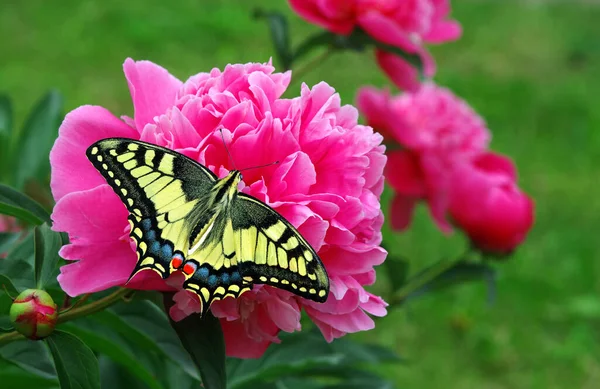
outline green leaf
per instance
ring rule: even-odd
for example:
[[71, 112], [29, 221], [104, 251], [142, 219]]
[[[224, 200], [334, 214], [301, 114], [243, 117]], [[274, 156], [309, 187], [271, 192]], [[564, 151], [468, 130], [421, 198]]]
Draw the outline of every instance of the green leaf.
[[[173, 321], [169, 316], [170, 324], [175, 330], [184, 347], [188, 352], [199, 370], [203, 385], [205, 389], [223, 389], [227, 388], [227, 380], [225, 364], [225, 347], [224, 338], [219, 320], [209, 313], [202, 317], [196, 314], [188, 317], [178, 322]], [[164, 302], [167, 313], [173, 304], [173, 294], [169, 293], [164, 293]]]
[[265, 19], [269, 28], [274, 48], [280, 63], [285, 70], [291, 69], [293, 57], [292, 57], [290, 40], [289, 27], [286, 16], [279, 12], [269, 12], [259, 9], [254, 11], [254, 17], [258, 19]]
[[36, 288], [40, 289], [42, 268], [43, 267], [45, 250], [44, 237], [42, 232], [37, 226], [34, 229], [34, 280], [36, 284]]
[[361, 344], [344, 339], [339, 339], [331, 343], [327, 343], [321, 334], [313, 331], [306, 331], [298, 333], [280, 335], [281, 343], [271, 345], [260, 359], [230, 360], [228, 366], [230, 389], [237, 389], [258, 388], [261, 384], [294, 377], [300, 378], [315, 377], [327, 377], [339, 379], [344, 379], [348, 371], [357, 370], [357, 366], [368, 364], [378, 364], [400, 360], [394, 353], [381, 347]]
[[[407, 295], [405, 299], [407, 300], [419, 297], [426, 293], [443, 290], [455, 286], [461, 285], [468, 282], [479, 281], [485, 281], [488, 288], [488, 301], [493, 302], [495, 295], [495, 283], [496, 273], [494, 269], [488, 265], [483, 263], [476, 263], [464, 261], [459, 261], [447, 269]], [[437, 264], [435, 264], [413, 277], [412, 280], [417, 280], [424, 274], [426, 274], [440, 264], [440, 266], [446, 261], [441, 261]]]
[[7, 293], [14, 298], [16, 298], [19, 293], [19, 292], [12, 282], [8, 276], [1, 274], [0, 275], [0, 294], [8, 292]]
[[400, 289], [406, 282], [408, 276], [409, 270], [409, 262], [407, 259], [396, 256], [389, 255], [384, 263], [384, 267], [392, 287], [392, 291], [394, 292]]
[[55, 378], [51, 379], [36, 375], [18, 367], [7, 363], [0, 363], [0, 380], [2, 389], [21, 389], [25, 388], [48, 389], [59, 389], [58, 382]]
[[102, 324], [119, 331], [139, 347], [145, 347], [157, 351], [164, 359], [170, 359], [194, 379], [201, 380], [192, 358], [183, 347], [177, 335], [171, 326], [165, 312], [156, 305], [149, 301], [135, 301], [130, 303], [116, 305], [110, 308], [114, 319], [108, 320], [102, 319]]
[[99, 365], [102, 389], [124, 388], [131, 389], [146, 389], [147, 387], [143, 382], [138, 379], [126, 369], [109, 358], [105, 356], [99, 356]]
[[3, 365], [3, 360], [13, 365], [17, 366], [31, 374], [49, 379], [55, 379], [56, 376], [54, 367], [48, 351], [43, 342], [25, 341], [19, 341], [6, 344], [0, 347], [0, 366]]
[[76, 336], [64, 331], [57, 330], [49, 337], [45, 340], [49, 347], [54, 361], [61, 389], [100, 389], [100, 382], [98, 361], [91, 349]]
[[8, 163], [10, 155], [10, 140], [13, 124], [13, 112], [10, 98], [6, 95], [2, 94], [0, 97], [0, 181], [6, 181], [6, 177], [10, 174], [11, 165]]
[[0, 135], [8, 135], [11, 133], [13, 126], [13, 111], [11, 102], [10, 97], [4, 94], [0, 94]]
[[0, 261], [0, 273], [10, 278], [12, 282], [18, 290], [29, 288], [33, 288], [35, 284], [33, 274], [34, 255], [33, 232], [31, 232], [24, 236], [22, 240], [12, 247], [12, 248], [7, 254], [6, 258]]
[[15, 187], [22, 188], [28, 179], [36, 177], [43, 178], [48, 176], [49, 168], [49, 153], [58, 134], [58, 129], [62, 115], [63, 99], [59, 92], [53, 90], [49, 92], [38, 101], [30, 113], [20, 134], [19, 140], [12, 154], [11, 160], [17, 162], [14, 178]]
[[309, 37], [298, 46], [293, 55], [293, 61], [297, 63], [300, 59], [304, 57], [316, 49], [320, 47], [324, 47], [335, 48], [335, 42], [338, 36], [328, 31], [319, 31], [319, 32]]
[[8, 253], [8, 252], [17, 241], [20, 235], [20, 233], [19, 233], [0, 232], [0, 257], [4, 254]]
[[50, 215], [39, 203], [22, 193], [4, 184], [0, 184], [0, 214], [4, 214], [16, 217], [30, 224], [39, 225], [45, 222], [51, 223]]
[[61, 234], [51, 230], [47, 224], [35, 227], [34, 232], [34, 269], [35, 281], [38, 289], [43, 289], [46, 284], [53, 278], [55, 278], [57, 271], [60, 258], [58, 252], [63, 244], [63, 240]]
[[163, 389], [163, 387], [158, 381], [153, 371], [144, 363], [148, 360], [146, 353], [151, 354], [151, 351], [143, 348], [132, 348], [124, 337], [119, 334], [104, 327], [99, 323], [94, 322], [92, 317], [78, 320], [77, 326], [71, 323], [63, 324], [63, 328], [75, 334], [85, 342], [90, 348], [99, 353], [104, 354], [112, 360], [127, 369], [147, 386], [152, 389]]

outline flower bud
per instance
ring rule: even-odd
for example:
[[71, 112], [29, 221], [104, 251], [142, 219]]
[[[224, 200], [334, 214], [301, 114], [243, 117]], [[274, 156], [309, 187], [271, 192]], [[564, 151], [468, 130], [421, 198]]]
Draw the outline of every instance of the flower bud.
[[486, 153], [474, 159], [473, 164], [465, 164], [457, 169], [453, 178], [453, 186], [450, 198], [450, 214], [455, 224], [468, 235], [475, 247], [488, 254], [500, 256], [509, 254], [524, 240], [534, 221], [534, 202], [516, 186], [516, 173], [513, 163], [506, 157], [491, 153]]
[[20, 294], [13, 302], [10, 309], [10, 319], [15, 329], [20, 333], [29, 339], [36, 340], [44, 338], [50, 335], [53, 331], [57, 321], [58, 315], [58, 311], [57, 306], [51, 297], [46, 291], [33, 289], [27, 289]]

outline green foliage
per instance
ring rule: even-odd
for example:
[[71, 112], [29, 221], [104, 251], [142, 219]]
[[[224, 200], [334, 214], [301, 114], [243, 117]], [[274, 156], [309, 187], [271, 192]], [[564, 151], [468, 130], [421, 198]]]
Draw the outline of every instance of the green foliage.
[[100, 389], [100, 381], [98, 364], [98, 360], [90, 348], [77, 337], [67, 332], [61, 331], [55, 331], [46, 341], [52, 354], [57, 374], [61, 389]]
[[0, 184], [0, 214], [10, 215], [30, 224], [39, 225], [45, 222], [50, 222], [50, 216], [46, 210], [34, 200], [22, 193], [4, 184]]
[[59, 249], [67, 242], [63, 235], [51, 230], [47, 224], [35, 227], [33, 231], [34, 239], [34, 278], [37, 289], [42, 289], [49, 283], [56, 280], [56, 275], [58, 271], [58, 266], [61, 259], [58, 253]]
[[290, 35], [288, 22], [286, 16], [278, 12], [267, 12], [259, 9], [254, 12], [254, 17], [260, 19], [265, 19], [269, 28], [273, 47], [281, 65], [285, 69], [291, 69], [292, 63], [294, 59], [291, 47]]
[[421, 58], [417, 55], [408, 53], [401, 49], [395, 46], [383, 43], [373, 38], [359, 28], [355, 28], [349, 35], [340, 35], [325, 30], [317, 32], [304, 40], [299, 44], [297, 49], [293, 50], [291, 46], [290, 29], [287, 17], [284, 13], [275, 11], [267, 11], [259, 9], [254, 11], [254, 16], [259, 19], [264, 19], [269, 27], [270, 35], [273, 47], [283, 69], [287, 70], [298, 64], [309, 54], [317, 49], [322, 48], [328, 50], [341, 52], [347, 50], [362, 52], [368, 49], [377, 48], [387, 52], [395, 54], [414, 66], [422, 73], [423, 65]]
[[[176, 322], [169, 317], [171, 325], [177, 333], [181, 341], [183, 346], [188, 352], [199, 370], [202, 381], [206, 388], [217, 389], [227, 389], [227, 376], [225, 370], [225, 345], [224, 338], [219, 320], [209, 313], [203, 317], [197, 314], [191, 315], [180, 321]], [[164, 299], [165, 307], [168, 311], [174, 303], [172, 294], [164, 294]]]
[[28, 117], [18, 137], [14, 141], [10, 159], [12, 163], [16, 163], [11, 182], [13, 182], [16, 188], [23, 188], [28, 179], [35, 178], [44, 181], [48, 179], [50, 165], [48, 158], [49, 153], [58, 133], [58, 127], [63, 117], [62, 109], [63, 103], [63, 97], [56, 91], [50, 91], [36, 103]]
[[[278, 345], [272, 345], [260, 359], [237, 360], [231, 359], [228, 364], [228, 376], [230, 380], [229, 389], [251, 389], [282, 385], [293, 385], [294, 388], [316, 384], [318, 388], [325, 387], [358, 387], [359, 383], [371, 382], [374, 388], [381, 387], [389, 387], [390, 383], [375, 375], [364, 367], [375, 366], [383, 363], [398, 362], [399, 358], [394, 353], [387, 349], [374, 346], [364, 345], [341, 339], [329, 344], [324, 342], [321, 334], [316, 331], [305, 331], [301, 333], [281, 335], [282, 343]], [[379, 381], [384, 386], [377, 386]]]

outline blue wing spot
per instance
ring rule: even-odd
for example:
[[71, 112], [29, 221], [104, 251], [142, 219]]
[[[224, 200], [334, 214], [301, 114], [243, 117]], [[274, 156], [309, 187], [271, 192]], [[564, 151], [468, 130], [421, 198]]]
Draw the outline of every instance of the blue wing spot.
[[209, 275], [209, 271], [207, 268], [203, 267], [202, 267], [196, 271], [196, 274], [200, 280], [206, 282], [207, 279]]
[[141, 223], [142, 227], [145, 231], [149, 231], [151, 229], [152, 225], [152, 223], [150, 219], [143, 219]]
[[152, 241], [156, 240], [156, 232], [153, 230], [149, 230], [146, 234], [146, 238], [150, 241]]
[[209, 276], [207, 282], [210, 287], [214, 287], [216, 286], [218, 281], [217, 276], [213, 274]]
[[158, 255], [161, 250], [161, 247], [160, 242], [156, 241], [155, 241], [150, 244], [149, 250], [152, 254], [157, 255]]
[[230, 280], [230, 275], [228, 273], [225, 273], [221, 274], [221, 281], [225, 284], [229, 284]]
[[171, 259], [173, 255], [173, 250], [170, 244], [166, 244], [162, 246], [161, 251], [161, 255], [164, 257], [168, 259]]
[[233, 271], [231, 275], [231, 282], [235, 283], [239, 283], [241, 280], [241, 276], [239, 272], [237, 271]]

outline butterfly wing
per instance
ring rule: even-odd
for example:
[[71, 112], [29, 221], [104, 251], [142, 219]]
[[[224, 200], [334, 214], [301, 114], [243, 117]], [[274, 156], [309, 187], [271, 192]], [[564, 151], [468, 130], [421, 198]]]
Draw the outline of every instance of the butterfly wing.
[[292, 224], [270, 207], [259, 200], [245, 194], [241, 193], [234, 199], [231, 209], [232, 227], [234, 231], [238, 246], [237, 260], [241, 274], [244, 280], [254, 283], [261, 283], [284, 289], [305, 298], [318, 302], [326, 301], [329, 291], [329, 279], [325, 268], [317, 253], [301, 235]]
[[203, 315], [214, 301], [221, 300], [227, 297], [237, 298], [243, 293], [252, 289], [252, 284], [249, 278], [244, 279], [240, 270], [237, 258], [237, 247], [231, 218], [227, 217], [226, 213], [218, 213], [208, 222], [207, 226], [200, 226], [201, 234], [206, 234], [200, 245], [189, 253], [186, 264], [193, 267], [187, 271], [192, 275], [184, 284], [184, 288], [195, 293], [201, 298]]
[[138, 260], [130, 279], [141, 270], [150, 269], [166, 278], [171, 274], [170, 261], [176, 253], [187, 253], [189, 244], [188, 239], [192, 226], [187, 221], [187, 217], [210, 191], [214, 187], [217, 177], [208, 169], [187, 157], [168, 149], [147, 143], [123, 138], [107, 138], [90, 145], [86, 152], [87, 157], [121, 199], [129, 211], [130, 235], [136, 243]]

